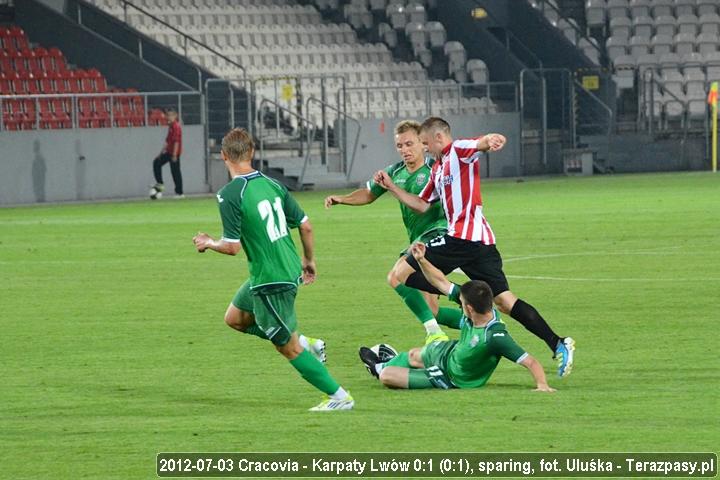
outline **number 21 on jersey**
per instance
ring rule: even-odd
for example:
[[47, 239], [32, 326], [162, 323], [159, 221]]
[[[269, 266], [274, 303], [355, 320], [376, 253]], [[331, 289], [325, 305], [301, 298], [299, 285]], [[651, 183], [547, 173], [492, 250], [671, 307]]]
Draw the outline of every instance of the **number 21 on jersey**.
[[282, 238], [288, 235], [288, 231], [286, 219], [281, 200], [279, 197], [275, 197], [272, 206], [269, 200], [264, 200], [259, 203], [257, 207], [262, 219], [266, 221], [266, 229], [269, 238], [273, 243]]

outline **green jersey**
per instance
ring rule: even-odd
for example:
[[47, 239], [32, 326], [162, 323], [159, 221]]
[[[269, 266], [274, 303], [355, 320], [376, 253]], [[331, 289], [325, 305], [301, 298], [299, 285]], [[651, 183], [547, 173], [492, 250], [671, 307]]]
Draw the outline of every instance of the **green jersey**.
[[240, 242], [248, 258], [251, 285], [253, 289], [269, 286], [288, 284], [298, 286], [302, 271], [301, 263], [289, 229], [296, 228], [307, 219], [306, 215], [284, 186], [258, 172], [253, 172], [249, 174], [236, 176], [216, 194], [223, 226], [223, 240], [229, 242]]
[[[512, 338], [508, 332], [497, 311], [493, 308], [493, 319], [483, 327], [475, 327], [467, 317], [462, 324], [460, 338], [449, 353], [447, 360], [446, 373], [455, 386], [462, 388], [469, 388], [480, 387], [486, 383], [498, 365], [500, 358], [504, 357], [516, 363], [522, 362], [528, 355]], [[459, 303], [459, 288], [454, 286], [449, 298]]]
[[[425, 213], [421, 214], [414, 211], [399, 201], [404, 224], [411, 244], [430, 231], [441, 229], [447, 229], [447, 222], [440, 202], [434, 202]], [[410, 173], [402, 161], [384, 168], [396, 185], [412, 194], [417, 195], [422, 191], [429, 180], [431, 168], [430, 162], [426, 159], [423, 165], [414, 172]], [[370, 180], [367, 184], [368, 190], [377, 197], [387, 193], [385, 189]]]

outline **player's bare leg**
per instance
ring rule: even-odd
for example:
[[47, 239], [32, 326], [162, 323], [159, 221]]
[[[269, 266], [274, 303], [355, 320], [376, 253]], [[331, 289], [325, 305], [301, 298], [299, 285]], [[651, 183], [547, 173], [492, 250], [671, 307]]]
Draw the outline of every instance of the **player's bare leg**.
[[[426, 331], [426, 342], [449, 340], [447, 336], [440, 327], [433, 311], [428, 303], [428, 297], [416, 289], [404, 285], [405, 280], [414, 272], [413, 268], [408, 264], [404, 257], [401, 257], [388, 274], [387, 279], [388, 283], [404, 301], [407, 306], [424, 326]], [[437, 313], [437, 299], [434, 299], [435, 310]]]
[[[242, 333], [251, 334], [267, 340], [265, 333], [256, 325], [254, 313], [237, 308], [234, 304], [230, 303], [226, 311], [224, 319], [226, 324], [230, 327]], [[323, 363], [326, 363], [327, 358], [326, 353], [326, 344], [322, 339], [314, 338], [299, 334], [298, 340], [302, 347], [307, 350]]]

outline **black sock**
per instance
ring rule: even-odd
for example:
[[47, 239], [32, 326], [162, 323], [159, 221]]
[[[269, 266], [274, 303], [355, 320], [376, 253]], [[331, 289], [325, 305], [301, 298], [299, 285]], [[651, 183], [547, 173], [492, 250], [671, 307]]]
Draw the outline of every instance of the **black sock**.
[[509, 315], [522, 324], [525, 328], [538, 337], [544, 340], [553, 353], [554, 353], [558, 343], [561, 339], [552, 329], [534, 307], [519, 298], [515, 303]]
[[441, 295], [445, 295], [446, 293], [440, 291], [430, 284], [421, 272], [417, 271], [409, 276], [405, 282], [406, 286], [431, 293]]

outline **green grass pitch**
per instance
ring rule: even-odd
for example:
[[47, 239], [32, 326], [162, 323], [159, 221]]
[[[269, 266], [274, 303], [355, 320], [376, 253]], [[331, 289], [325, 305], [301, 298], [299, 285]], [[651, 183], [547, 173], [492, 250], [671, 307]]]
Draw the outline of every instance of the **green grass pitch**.
[[301, 332], [327, 339], [330, 371], [356, 397], [356, 411], [318, 414], [305, 411], [321, 399], [265, 341], [230, 330], [223, 322], [224, 309], [247, 274], [245, 258], [195, 253], [190, 238], [199, 230], [219, 234], [219, 215], [213, 198], [0, 209], [0, 372], [0, 477], [16, 479], [61, 478], [154, 478], [157, 451], [715, 451], [720, 446], [718, 331], [720, 288], [720, 178], [708, 173], [490, 181], [484, 184], [485, 212], [495, 231], [513, 292], [537, 307], [559, 334], [574, 336], [578, 346], [575, 371], [568, 379], [558, 380], [548, 349], [513, 320], [505, 317], [514, 338], [543, 363], [556, 395], [532, 393], [531, 377], [524, 369], [503, 360], [486, 388], [464, 391], [389, 391], [368, 375], [357, 358], [357, 347], [385, 341], [402, 350], [421, 344], [425, 332], [385, 283], [385, 275], [406, 243], [396, 202], [388, 196], [367, 207], [321, 207], [325, 192], [296, 194], [315, 226], [318, 283], [300, 289], [297, 304]]

